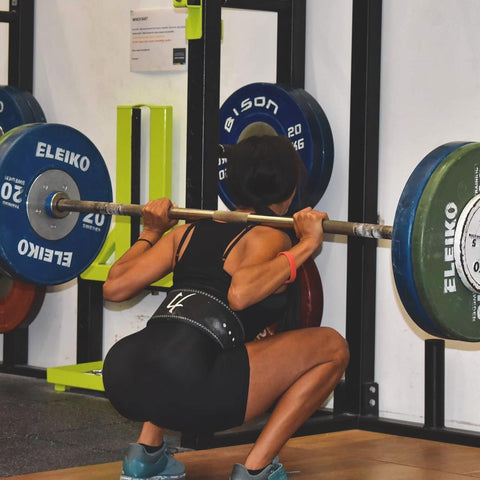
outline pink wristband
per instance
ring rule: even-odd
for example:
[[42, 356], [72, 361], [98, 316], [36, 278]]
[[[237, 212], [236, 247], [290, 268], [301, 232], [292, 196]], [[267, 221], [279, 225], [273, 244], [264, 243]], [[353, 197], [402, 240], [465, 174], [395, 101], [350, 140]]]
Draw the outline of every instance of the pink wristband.
[[289, 251], [282, 251], [277, 254], [277, 257], [281, 255], [285, 256], [287, 259], [289, 263], [290, 267], [290, 275], [289, 279], [284, 283], [287, 284], [292, 283], [296, 280], [297, 271], [293, 256], [292, 255]]

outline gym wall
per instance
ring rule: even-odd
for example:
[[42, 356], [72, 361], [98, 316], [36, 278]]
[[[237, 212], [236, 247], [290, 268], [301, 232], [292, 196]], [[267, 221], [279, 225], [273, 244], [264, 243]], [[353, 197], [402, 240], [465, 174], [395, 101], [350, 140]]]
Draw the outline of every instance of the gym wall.
[[[379, 220], [392, 225], [397, 203], [406, 180], [418, 162], [437, 145], [453, 140], [479, 140], [478, 121], [480, 100], [479, 77], [478, 25], [480, 14], [477, 0], [383, 0], [383, 23], [379, 190]], [[115, 177], [115, 139], [116, 105], [123, 104], [152, 103], [173, 105], [174, 118], [173, 167], [173, 198], [180, 206], [184, 205], [186, 114], [186, 72], [138, 74], [129, 72], [129, 10], [138, 8], [171, 7], [171, 0], [75, 0], [37, 0], [34, 93], [41, 104], [49, 121], [70, 124], [91, 138], [106, 159], [113, 181]], [[332, 178], [318, 208], [327, 211], [332, 219], [347, 219], [352, 1], [307, 0], [306, 89], [323, 107], [331, 125], [335, 144], [335, 160]], [[380, 386], [380, 416], [410, 421], [423, 421], [423, 362], [425, 334], [411, 321], [398, 300], [390, 262], [390, 241], [381, 241], [378, 250], [376, 358], [376, 380]], [[274, 14], [224, 9], [224, 39], [222, 49], [221, 102], [241, 86], [254, 81], [275, 82], [276, 23]], [[76, 281], [49, 289], [43, 307], [29, 330], [29, 364], [43, 367], [76, 363]], [[479, 345], [448, 341], [446, 355], [446, 426], [480, 430], [480, 415], [476, 403], [480, 390], [475, 381], [480, 362]], [[346, 259], [346, 237], [329, 235], [317, 260], [323, 283], [325, 298], [323, 324], [345, 333]], [[122, 305], [106, 304], [104, 311], [104, 353], [118, 339], [141, 328], [163, 297], [148, 294]], [[0, 59], [0, 83], [6, 84], [7, 71], [3, 55]], [[5, 29], [0, 26], [0, 44], [3, 51]], [[8, 8], [8, 0], [0, 0], [0, 8]]]
[[[383, 2], [383, 24], [379, 169], [379, 208], [380, 218], [391, 224], [401, 191], [410, 174], [419, 161], [437, 146], [455, 140], [479, 140], [480, 90], [479, 62], [480, 53], [477, 47], [480, 37], [477, 25], [480, 18], [479, 4], [474, 0], [407, 0], [402, 2], [388, 0]], [[380, 384], [380, 407], [382, 416], [417, 421], [423, 420], [424, 339], [429, 337], [417, 328], [406, 314], [397, 297], [391, 273], [389, 244], [385, 243], [378, 251], [376, 353], [376, 379]], [[478, 430], [480, 426], [480, 413], [475, 404], [479, 394], [478, 378], [477, 374], [480, 366], [480, 345], [460, 342], [446, 341], [445, 420], [448, 427]]]

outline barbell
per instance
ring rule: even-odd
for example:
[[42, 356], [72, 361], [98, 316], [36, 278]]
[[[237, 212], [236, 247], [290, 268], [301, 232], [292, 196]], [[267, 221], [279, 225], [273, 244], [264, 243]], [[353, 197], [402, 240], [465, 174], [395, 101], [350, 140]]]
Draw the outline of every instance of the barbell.
[[[71, 212], [100, 214], [107, 215], [121, 215], [141, 218], [144, 205], [77, 200], [71, 200], [65, 192], [56, 192], [47, 198], [46, 205], [46, 213], [55, 218], [62, 218]], [[269, 216], [237, 211], [211, 210], [187, 208], [171, 207], [168, 214], [171, 219], [175, 219], [192, 221], [204, 219], [209, 219], [233, 223], [251, 223], [286, 229], [293, 228], [294, 222], [292, 217], [285, 217]], [[326, 233], [356, 236], [368, 238], [391, 239], [393, 227], [384, 225], [329, 220], [325, 220], [322, 227]]]
[[[113, 204], [111, 184], [105, 162], [95, 145], [78, 130], [60, 124], [33, 124], [15, 128], [0, 138], [0, 266], [9, 274], [30, 282], [44, 285], [64, 283], [76, 277], [91, 264], [100, 250], [108, 233], [112, 215], [140, 216], [142, 205]], [[378, 239], [392, 239], [392, 266], [398, 293], [409, 315], [425, 331], [439, 337], [470, 341], [480, 341], [480, 244], [480, 202], [479, 197], [480, 143], [458, 142], [440, 146], [421, 161], [410, 177], [402, 193], [392, 226], [325, 220], [324, 225], [325, 232]], [[285, 228], [293, 227], [292, 218], [263, 216], [234, 212], [194, 210], [174, 207], [169, 211], [172, 218], [189, 220], [211, 218], [224, 221], [251, 222]]]

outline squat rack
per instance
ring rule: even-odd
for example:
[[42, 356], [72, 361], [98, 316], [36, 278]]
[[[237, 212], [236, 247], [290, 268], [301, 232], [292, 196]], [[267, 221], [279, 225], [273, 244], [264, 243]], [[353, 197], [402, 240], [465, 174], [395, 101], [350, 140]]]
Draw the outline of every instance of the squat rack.
[[[376, 240], [348, 237], [346, 337], [350, 347], [351, 358], [344, 381], [335, 390], [333, 412], [312, 416], [295, 435], [304, 435], [357, 428], [373, 431], [474, 446], [480, 446], [480, 441], [474, 432], [444, 427], [445, 388], [444, 383], [445, 342], [441, 340], [425, 340], [425, 419], [423, 425], [379, 418], [379, 386], [375, 381], [375, 348]], [[305, 36], [306, 0], [260, 0], [254, 1], [224, 0], [204, 0], [203, 39], [189, 41], [190, 54], [197, 59], [196, 69], [189, 70], [189, 94], [188, 131], [195, 131], [201, 142], [187, 144], [187, 154], [202, 151], [203, 159], [214, 158], [217, 141], [219, 92], [220, 36], [219, 29], [221, 7], [273, 11], [278, 13], [277, 64], [277, 82], [303, 88], [305, 76]], [[350, 141], [348, 219], [368, 223], [377, 223], [378, 164], [380, 88], [382, 13], [382, 0], [353, 0], [352, 27]], [[197, 448], [206, 448], [254, 441], [259, 431], [259, 426], [250, 430], [241, 429], [213, 435], [182, 435], [183, 445]], [[189, 168], [187, 163], [187, 188], [198, 182], [197, 191], [216, 192], [216, 164], [206, 162], [200, 174], [189, 176]], [[197, 195], [188, 206], [207, 209], [216, 207], [216, 193], [207, 198]], [[202, 106], [194, 105], [195, 95], [210, 92], [202, 97], [204, 102]], [[203, 132], [197, 130], [203, 125]]]
[[[444, 340], [429, 340], [425, 341], [425, 425], [381, 419], [378, 412], [379, 388], [375, 381], [375, 318], [376, 240], [348, 237], [346, 336], [350, 346], [351, 358], [345, 380], [335, 391], [333, 412], [321, 412], [309, 420], [296, 434], [302, 435], [357, 428], [368, 430], [467, 445], [480, 446], [478, 436], [472, 432], [444, 427]], [[206, 160], [217, 158], [217, 148], [220, 63], [221, 7], [271, 11], [278, 14], [277, 61], [277, 82], [303, 88], [305, 77], [305, 34], [306, 0], [203, 0], [203, 38], [189, 41], [187, 153], [187, 207], [208, 209], [216, 208], [217, 171], [215, 162]], [[348, 218], [370, 223], [377, 223], [378, 158], [382, 0], [353, 0], [349, 191]], [[9, 58], [8, 83], [31, 92], [33, 85], [34, 0], [10, 0], [10, 9], [6, 12], [0, 11], [0, 22], [9, 24]], [[103, 302], [100, 282], [79, 280], [77, 363], [102, 359]], [[28, 328], [4, 334], [4, 353], [0, 371], [31, 376], [45, 377], [45, 370], [28, 366]], [[259, 431], [254, 429], [221, 435], [183, 437], [184, 442], [202, 448], [252, 441]]]

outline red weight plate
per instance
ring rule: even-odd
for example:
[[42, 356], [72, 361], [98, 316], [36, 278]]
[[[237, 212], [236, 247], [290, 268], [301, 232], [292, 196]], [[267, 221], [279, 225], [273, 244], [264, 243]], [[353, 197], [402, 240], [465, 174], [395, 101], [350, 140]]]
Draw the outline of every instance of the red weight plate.
[[[302, 266], [297, 269], [297, 278], [299, 286], [300, 297], [300, 304], [301, 324], [299, 328], [317, 327], [320, 326], [323, 314], [323, 288], [320, 275], [313, 259], [309, 258]], [[274, 335], [277, 329], [277, 324], [272, 324], [259, 333], [256, 338], [258, 340]]]
[[301, 310], [302, 328], [315, 327], [320, 326], [323, 313], [323, 288], [319, 272], [313, 258], [309, 258], [297, 271], [297, 276], [300, 282], [301, 300]]
[[0, 333], [5, 333], [18, 328], [26, 328], [35, 318], [43, 302], [45, 294], [45, 287], [19, 281], [12, 280], [5, 276], [0, 276]]

